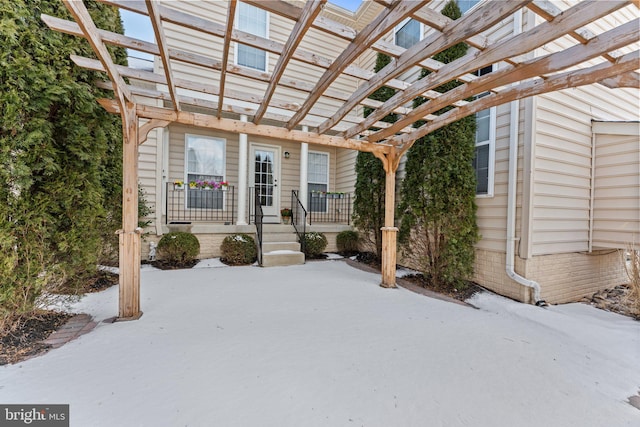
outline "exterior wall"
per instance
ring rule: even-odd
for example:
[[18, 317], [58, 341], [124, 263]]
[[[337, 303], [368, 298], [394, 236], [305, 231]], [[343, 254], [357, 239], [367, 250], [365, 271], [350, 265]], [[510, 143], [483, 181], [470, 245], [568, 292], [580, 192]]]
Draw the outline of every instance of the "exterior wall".
[[595, 150], [593, 206], [592, 247], [597, 248], [625, 248], [631, 244], [640, 249], [640, 122], [617, 123], [605, 122], [593, 122]]
[[[565, 254], [537, 256], [526, 260], [516, 257], [515, 272], [541, 284], [541, 298], [549, 303], [555, 304], [576, 301], [585, 296], [591, 295], [599, 290], [616, 286], [628, 282], [628, 278], [625, 271], [622, 251], [616, 251], [607, 250], [590, 253], [569, 253]], [[530, 288], [520, 285], [508, 278], [505, 272], [505, 254], [494, 251], [476, 250], [476, 268], [474, 280], [483, 286], [497, 293], [522, 302], [531, 303], [532, 297]]]
[[[165, 34], [169, 47], [200, 55], [217, 61], [222, 55], [222, 45], [218, 37], [204, 35], [166, 23]], [[307, 51], [333, 61], [348, 44], [347, 40], [311, 28], [297, 49]], [[198, 16], [205, 16], [209, 19], [222, 25], [226, 23], [226, 2], [219, 2], [164, 1], [167, 7]], [[174, 61], [171, 65], [176, 78], [182, 78], [212, 86], [219, 85], [220, 72]], [[314, 83], [325, 72], [323, 68], [295, 60], [291, 60], [280, 81], [292, 80], [298, 82]], [[295, 23], [275, 14], [268, 14], [268, 39], [284, 46]], [[263, 93], [267, 87], [267, 82], [262, 83], [242, 77], [233, 73], [227, 73], [227, 87], [248, 94]], [[302, 104], [309, 94], [295, 89], [278, 86], [272, 100], [291, 105], [295, 103]], [[351, 93], [357, 85], [357, 79], [342, 75], [332, 83], [331, 88], [336, 91]], [[321, 97], [312, 109], [311, 114], [315, 111], [335, 111], [341, 106], [343, 101]], [[267, 73], [272, 72], [279, 55], [267, 53]], [[231, 44], [229, 65], [235, 64], [235, 43]], [[318, 125], [322, 120], [311, 117], [312, 125]], [[244, 69], [252, 74], [260, 73], [256, 70]], [[281, 113], [270, 107], [269, 112]], [[335, 127], [341, 132], [347, 127]], [[241, 102], [228, 100], [229, 103], [235, 102], [240, 106]]]

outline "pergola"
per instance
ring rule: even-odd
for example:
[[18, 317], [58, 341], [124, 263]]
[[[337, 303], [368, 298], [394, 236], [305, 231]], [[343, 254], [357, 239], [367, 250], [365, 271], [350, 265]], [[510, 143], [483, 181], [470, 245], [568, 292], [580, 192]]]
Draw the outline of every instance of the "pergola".
[[[431, 1], [376, 0], [380, 12], [359, 31], [334, 21], [321, 14], [327, 0], [291, 1], [244, 1], [293, 22], [293, 27], [285, 44], [234, 29], [236, 0], [227, 1], [226, 25], [179, 11], [154, 0], [137, 1], [99, 0], [104, 3], [149, 16], [155, 35], [155, 44], [97, 28], [81, 0], [62, 0], [76, 22], [45, 15], [41, 17], [51, 29], [82, 37], [89, 42], [98, 59], [73, 56], [76, 65], [106, 73], [109, 80], [96, 84], [113, 90], [114, 98], [98, 100], [105, 109], [123, 118], [123, 225], [120, 234], [120, 319], [136, 319], [141, 315], [139, 298], [141, 230], [137, 228], [138, 184], [138, 147], [151, 129], [177, 123], [219, 130], [370, 152], [382, 161], [386, 174], [385, 224], [383, 228], [382, 287], [395, 287], [396, 235], [394, 216], [396, 170], [401, 158], [417, 139], [461, 118], [500, 104], [561, 89], [598, 83], [610, 87], [640, 87], [639, 14], [640, 0], [583, 1], [563, 10], [546, 1], [485, 1], [455, 22], [432, 9]], [[164, 27], [168, 24], [212, 36], [221, 44], [222, 57], [216, 58], [175, 49], [167, 43]], [[230, 47], [237, 42], [264, 50], [278, 57], [271, 73], [262, 73], [228, 63]], [[157, 56], [162, 64], [162, 74], [116, 65], [106, 45], [130, 48]], [[495, 42], [481, 33], [525, 8], [542, 18], [539, 24]], [[383, 41], [383, 37], [409, 16], [430, 28], [425, 38], [408, 49]], [[347, 41], [347, 47], [329, 59], [298, 47], [311, 29]], [[205, 85], [179, 77], [171, 69], [180, 62], [219, 72], [218, 85]], [[377, 73], [358, 67], [357, 59], [369, 49], [392, 56], [392, 62]], [[285, 70], [294, 61], [322, 70], [315, 84], [286, 78]], [[598, 33], [585, 27], [625, 7], [632, 18], [609, 31]], [[245, 93], [225, 87], [226, 75], [232, 75], [267, 85], [263, 94]], [[462, 41], [473, 47], [467, 55], [445, 65], [433, 59], [433, 55]], [[575, 41], [562, 50], [538, 58], [526, 54], [566, 36]], [[273, 97], [279, 87], [293, 88], [303, 94], [303, 103], [286, 103]], [[342, 74], [360, 80], [352, 93], [337, 90], [331, 86]], [[415, 65], [433, 71], [426, 77], [411, 83], [398, 79]], [[384, 103], [367, 97], [384, 85], [396, 89], [396, 94]], [[335, 112], [316, 106], [323, 97], [341, 101], [341, 105]], [[433, 89], [456, 78], [464, 84], [442, 94]], [[353, 110], [365, 106], [375, 110], [367, 117], [354, 120]], [[124, 78], [155, 84], [154, 91], [126, 83]], [[500, 62], [500, 69], [477, 78], [477, 70]], [[379, 121], [391, 112], [399, 114], [399, 120], [392, 124]], [[411, 109], [411, 101], [421, 95], [429, 101]], [[453, 107], [443, 114], [434, 114], [448, 106]], [[148, 105], [151, 98], [158, 101], [154, 106]]]

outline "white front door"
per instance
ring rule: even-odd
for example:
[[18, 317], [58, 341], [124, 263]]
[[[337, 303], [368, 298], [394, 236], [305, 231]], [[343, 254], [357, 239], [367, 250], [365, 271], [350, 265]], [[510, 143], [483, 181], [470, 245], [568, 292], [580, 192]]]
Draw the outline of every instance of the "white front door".
[[254, 166], [250, 168], [250, 181], [256, 192], [259, 196], [264, 216], [264, 222], [271, 223], [276, 223], [280, 221], [279, 215], [280, 203], [280, 148], [272, 146], [265, 145], [251, 144], [251, 158]]

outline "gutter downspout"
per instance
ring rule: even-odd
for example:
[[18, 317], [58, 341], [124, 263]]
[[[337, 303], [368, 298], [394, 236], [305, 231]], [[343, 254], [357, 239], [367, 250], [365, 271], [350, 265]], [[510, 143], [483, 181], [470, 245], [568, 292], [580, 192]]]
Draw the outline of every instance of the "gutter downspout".
[[[510, 103], [509, 156], [507, 219], [506, 258], [506, 272], [509, 278], [522, 285], [533, 289], [535, 306], [547, 306], [546, 302], [540, 298], [540, 286], [537, 282], [525, 278], [515, 272], [515, 247], [516, 239], [515, 235], [516, 215], [517, 175], [518, 145], [519, 123], [519, 101], [515, 100]], [[514, 16], [514, 36], [522, 32], [522, 10], [518, 10]]]

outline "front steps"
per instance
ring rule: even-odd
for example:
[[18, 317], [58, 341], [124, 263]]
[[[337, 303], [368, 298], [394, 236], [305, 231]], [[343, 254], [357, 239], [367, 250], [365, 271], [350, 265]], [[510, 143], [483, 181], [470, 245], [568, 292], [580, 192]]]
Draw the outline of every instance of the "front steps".
[[292, 225], [272, 224], [263, 224], [263, 242], [262, 246], [263, 250], [262, 267], [300, 265], [305, 263], [305, 256], [300, 250], [300, 245], [297, 241], [297, 236]]

